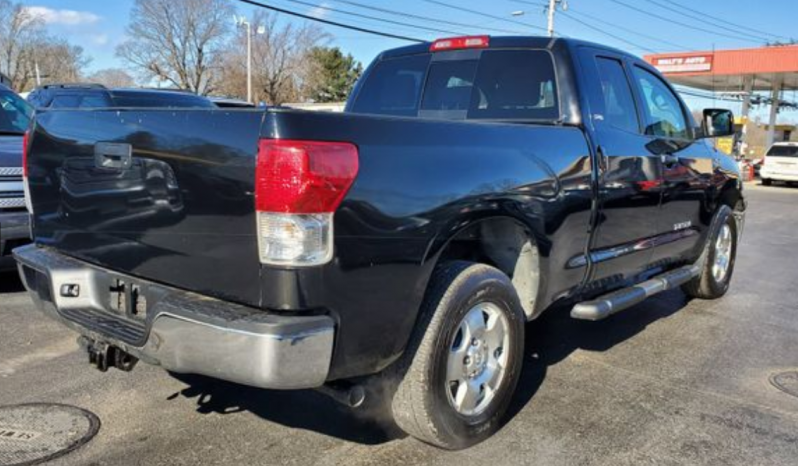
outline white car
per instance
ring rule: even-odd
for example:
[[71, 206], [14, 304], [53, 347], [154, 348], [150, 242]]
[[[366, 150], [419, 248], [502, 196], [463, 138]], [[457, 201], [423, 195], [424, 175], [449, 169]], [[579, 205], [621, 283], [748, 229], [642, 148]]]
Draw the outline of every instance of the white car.
[[772, 145], [768, 151], [762, 163], [760, 171], [760, 175], [763, 185], [771, 185], [773, 181], [798, 182], [798, 143], [790, 142], [780, 142]]

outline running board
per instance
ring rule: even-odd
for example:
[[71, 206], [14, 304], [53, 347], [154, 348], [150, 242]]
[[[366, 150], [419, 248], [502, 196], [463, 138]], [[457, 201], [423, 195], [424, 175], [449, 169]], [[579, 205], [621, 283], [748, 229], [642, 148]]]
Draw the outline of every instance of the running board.
[[576, 319], [593, 321], [597, 321], [633, 306], [658, 293], [675, 288], [689, 281], [700, 274], [700, 269], [698, 265], [689, 265], [656, 276], [642, 283], [610, 293], [593, 300], [580, 303], [574, 306], [571, 312], [571, 316]]

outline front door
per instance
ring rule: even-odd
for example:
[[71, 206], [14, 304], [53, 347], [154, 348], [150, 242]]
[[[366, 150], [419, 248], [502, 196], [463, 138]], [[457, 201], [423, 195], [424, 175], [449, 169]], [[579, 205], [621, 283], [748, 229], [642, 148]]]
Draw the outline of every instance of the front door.
[[663, 193], [660, 212], [656, 226], [656, 236], [653, 242], [652, 263], [661, 268], [693, 262], [701, 252], [702, 238], [711, 220], [711, 208], [708, 204], [713, 172], [713, 152], [704, 140], [696, 140], [693, 129], [694, 124], [685, 106], [673, 90], [662, 78], [642, 64], [635, 64], [630, 67], [634, 85], [643, 115], [645, 136], [649, 139], [648, 146], [662, 159]]
[[650, 139], [643, 134], [643, 127], [631, 83], [629, 66], [625, 59], [602, 50], [586, 48], [581, 51], [590, 108], [589, 124], [593, 126], [599, 173], [599, 213], [590, 251], [590, 258], [592, 263], [591, 286], [602, 289], [618, 287], [635, 279], [649, 268], [651, 253], [648, 241], [656, 232], [662, 185], [661, 159], [646, 147]]

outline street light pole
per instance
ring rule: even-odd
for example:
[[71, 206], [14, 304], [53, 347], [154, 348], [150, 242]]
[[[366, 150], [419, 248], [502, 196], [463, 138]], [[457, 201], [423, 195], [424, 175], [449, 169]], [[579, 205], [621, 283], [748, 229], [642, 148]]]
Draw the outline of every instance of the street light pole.
[[247, 102], [252, 103], [252, 67], [251, 62], [252, 58], [251, 47], [252, 34], [251, 27], [251, 23], [243, 16], [233, 15], [234, 23], [239, 27], [246, 26], [247, 54], [247, 62], [246, 66], [247, 70]]
[[250, 22], [246, 21], [245, 23], [247, 28], [247, 102], [252, 103], [252, 74], [251, 65], [252, 58], [251, 47], [251, 41], [252, 37], [251, 30], [251, 26]]

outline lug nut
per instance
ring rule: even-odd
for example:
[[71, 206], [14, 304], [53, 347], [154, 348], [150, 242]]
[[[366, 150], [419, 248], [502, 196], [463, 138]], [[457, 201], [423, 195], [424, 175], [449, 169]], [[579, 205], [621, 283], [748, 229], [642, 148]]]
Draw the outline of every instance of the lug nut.
[[471, 358], [468, 356], [466, 356], [463, 361], [463, 363], [467, 365], [471, 363]]
[[503, 352], [503, 348], [499, 347], [494, 352], [494, 357], [497, 359], [501, 356]]
[[479, 345], [479, 341], [475, 338], [473, 338], [471, 342], [472, 346], [476, 346], [475, 347]]

